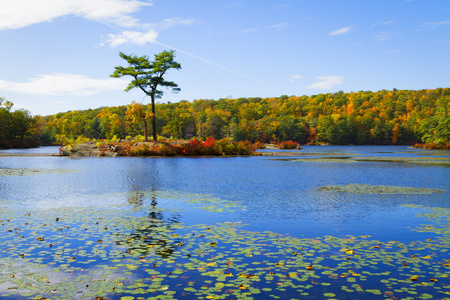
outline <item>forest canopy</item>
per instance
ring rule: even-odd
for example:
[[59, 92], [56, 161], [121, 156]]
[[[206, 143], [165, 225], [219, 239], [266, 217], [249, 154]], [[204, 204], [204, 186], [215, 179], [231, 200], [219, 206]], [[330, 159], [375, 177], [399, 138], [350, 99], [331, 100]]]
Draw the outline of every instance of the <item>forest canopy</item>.
[[0, 149], [5, 148], [24, 148], [35, 147], [40, 144], [39, 140], [38, 117], [32, 117], [28, 111], [21, 109], [13, 110], [13, 103], [2, 98], [0, 98]]
[[[217, 140], [228, 137], [236, 141], [280, 142], [289, 140], [301, 143], [320, 144], [351, 145], [381, 144], [385, 145], [412, 144], [419, 142], [449, 144], [450, 128], [450, 116], [449, 112], [450, 88], [438, 88], [433, 90], [382, 90], [377, 92], [363, 91], [346, 93], [341, 92], [304, 96], [282, 96], [275, 98], [245, 98], [231, 99], [182, 101], [175, 103], [157, 103], [156, 108], [156, 123], [158, 135], [178, 139], [184, 139], [213, 137]], [[91, 139], [121, 139], [142, 134], [142, 123], [134, 122], [127, 111], [132, 110], [133, 104], [115, 107], [105, 107], [80, 111], [72, 111], [38, 118], [38, 123], [42, 125], [40, 134], [48, 141], [62, 136], [68, 138], [85, 137]], [[151, 111], [150, 105], [141, 104], [144, 111]]]

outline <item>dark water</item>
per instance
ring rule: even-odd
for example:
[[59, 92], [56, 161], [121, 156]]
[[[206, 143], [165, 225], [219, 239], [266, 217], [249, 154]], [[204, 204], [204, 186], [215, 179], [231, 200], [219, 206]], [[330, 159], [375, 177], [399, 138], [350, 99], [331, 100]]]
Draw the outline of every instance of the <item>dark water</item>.
[[[447, 230], [448, 222], [443, 220], [450, 206], [450, 165], [435, 158], [448, 158], [448, 152], [414, 150], [403, 146], [316, 147], [310, 146], [298, 151], [299, 156], [217, 157], [193, 158], [128, 158], [0, 157], [0, 169], [11, 170], [6, 176], [0, 176], [0, 218], [4, 224], [0, 229], [14, 230], [24, 225], [26, 213], [40, 215], [39, 220], [32, 219], [37, 224], [54, 221], [57, 216], [80, 210], [99, 211], [99, 217], [103, 210], [127, 211], [129, 218], [146, 218], [149, 207], [151, 217], [165, 224], [180, 224], [190, 228], [182, 228], [179, 232], [193, 233], [200, 224], [207, 226], [221, 226], [227, 222], [244, 225], [238, 229], [254, 233], [269, 232], [293, 239], [322, 239], [327, 236], [343, 239], [353, 236], [370, 236], [370, 240], [385, 243], [393, 240], [406, 245], [431, 239], [439, 239], [445, 245], [448, 233], [422, 232], [415, 229], [428, 224]], [[339, 299], [378, 298], [397, 296], [421, 297], [425, 294], [444, 298], [444, 283], [450, 284], [444, 276], [436, 289], [437, 283], [423, 292], [407, 290], [379, 284], [379, 279], [367, 279], [371, 288], [380, 290], [382, 294], [364, 291], [358, 294], [342, 291], [342, 286], [350, 287], [356, 283], [310, 286], [303, 287], [304, 297], [321, 298], [333, 298], [332, 293]], [[225, 287], [209, 293], [223, 299], [244, 298], [300, 298], [300, 288], [277, 289], [269, 283], [254, 282], [249, 286], [272, 288], [271, 292], [245, 294], [250, 288]], [[362, 194], [319, 190], [322, 186], [362, 184], [445, 190], [437, 193], [403, 194]], [[9, 260], [0, 265], [0, 293], [11, 298], [36, 296], [39, 291], [19, 292], [28, 289], [4, 275], [12, 276], [1, 267], [11, 266], [21, 252], [19, 243], [9, 242], [15, 250], [0, 252], [0, 259]], [[170, 299], [206, 297], [206, 294], [182, 289], [188, 283], [174, 279], [166, 287], [151, 293], [147, 290], [136, 296], [149, 297], [158, 293]], [[60, 293], [54, 292], [53, 298], [63, 297], [94, 298], [96, 292], [80, 290], [76, 292], [66, 290]], [[449, 257], [437, 250], [432, 250], [436, 264], [443, 265]], [[422, 215], [436, 209], [445, 214], [437, 221]], [[69, 236], [67, 240], [71, 250], [86, 243]], [[35, 153], [57, 152], [57, 148], [42, 148], [28, 151]], [[106, 293], [104, 297], [120, 298], [128, 292]], [[392, 268], [390, 276], [402, 278], [408, 275], [397, 273], [399, 268]], [[2, 243], [10, 241], [13, 233], [4, 231]], [[5, 220], [11, 216], [17, 220], [17, 224], [8, 227]], [[30, 256], [37, 255], [44, 256], [45, 252], [38, 247], [36, 253], [28, 250]], [[137, 272], [133, 278], [146, 279], [146, 275]], [[208, 199], [209, 208], [204, 209], [202, 199]], [[323, 275], [318, 274], [319, 278], [306, 280], [321, 282]], [[82, 221], [72, 221], [66, 225], [72, 227]], [[190, 273], [198, 282], [206, 279]], [[230, 243], [222, 251], [233, 251]], [[100, 262], [93, 260], [89, 264], [92, 268]], [[306, 268], [297, 266], [285, 272]], [[42, 295], [48, 295], [49, 291], [40, 289]], [[247, 257], [241, 261], [251, 262], [252, 258]], [[267, 249], [279, 246], [269, 243]], [[20, 235], [17, 229], [13, 241]], [[202, 286], [191, 285], [198, 291]], [[185, 261], [179, 259], [178, 268]], [[418, 266], [416, 272], [425, 272]], [[41, 261], [30, 260], [34, 265]], [[93, 218], [87, 212], [85, 218]], [[96, 231], [95, 238], [102, 237]], [[172, 295], [166, 291], [178, 291]], [[373, 158], [388, 158], [380, 161]]]

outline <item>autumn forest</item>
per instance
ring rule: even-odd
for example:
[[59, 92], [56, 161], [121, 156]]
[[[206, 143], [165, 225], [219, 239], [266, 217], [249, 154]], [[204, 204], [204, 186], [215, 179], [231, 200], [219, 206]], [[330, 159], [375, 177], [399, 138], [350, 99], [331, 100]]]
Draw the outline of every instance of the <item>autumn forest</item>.
[[217, 140], [228, 137], [236, 141], [258, 141], [263, 143], [287, 141], [289, 140], [304, 144], [363, 145], [385, 145], [427, 143], [439, 145], [444, 148], [449, 146], [450, 126], [450, 88], [439, 88], [432, 90], [382, 90], [377, 92], [363, 91], [346, 93], [342, 92], [305, 96], [283, 96], [276, 98], [244, 98], [232, 99], [181, 101], [177, 103], [157, 103], [155, 115], [151, 114], [151, 106], [134, 102], [128, 105], [67, 112], [48, 116], [32, 116], [25, 110], [12, 111], [13, 103], [1, 99], [0, 104], [0, 148], [33, 146], [39, 144], [45, 145], [61, 143], [64, 139], [75, 139], [81, 137], [92, 139], [121, 139], [143, 135], [144, 123], [151, 128], [152, 118], [156, 115], [156, 126], [159, 137], [188, 140], [196, 137], [203, 140], [210, 136]]

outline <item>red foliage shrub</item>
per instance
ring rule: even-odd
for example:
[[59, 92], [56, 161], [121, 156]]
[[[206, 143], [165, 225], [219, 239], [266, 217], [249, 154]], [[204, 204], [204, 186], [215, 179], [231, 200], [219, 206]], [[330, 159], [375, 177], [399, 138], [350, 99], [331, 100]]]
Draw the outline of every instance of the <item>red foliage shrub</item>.
[[296, 142], [289, 140], [290, 141], [280, 142], [278, 145], [278, 149], [298, 149], [300, 148], [300, 144], [297, 142]]
[[450, 150], [450, 142], [446, 143], [417, 143], [412, 146], [414, 148], [421, 148], [429, 150]]
[[[168, 142], [162, 142], [150, 147], [148, 144], [143, 144], [139, 146], [123, 145], [122, 146], [119, 154], [125, 156], [208, 156], [231, 155], [251, 155], [257, 148], [257, 144], [252, 144], [248, 141], [242, 142], [235, 142], [227, 138], [217, 141], [211, 137], [205, 140], [205, 142], [195, 139], [183, 144], [175, 144]], [[106, 149], [102, 146], [98, 148], [101, 150]]]
[[255, 141], [254, 146], [256, 149], [265, 149], [266, 147], [265, 143], [263, 143], [259, 141]]

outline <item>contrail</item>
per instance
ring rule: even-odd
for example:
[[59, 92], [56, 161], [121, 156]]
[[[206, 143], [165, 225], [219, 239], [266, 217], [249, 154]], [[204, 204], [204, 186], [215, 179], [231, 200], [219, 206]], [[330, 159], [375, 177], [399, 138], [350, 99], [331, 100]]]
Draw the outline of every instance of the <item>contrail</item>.
[[278, 89], [277, 88], [257, 79], [244, 74], [233, 70], [221, 65], [195, 55], [185, 51], [168, 45], [157, 41], [152, 42], [167, 48], [172, 49], [189, 56], [204, 62], [216, 67], [232, 73], [240, 76], [257, 82], [267, 86], [274, 89]]
[[[276, 87], [272, 86], [262, 81], [252, 77], [239, 72], [233, 70], [221, 65], [209, 60], [203, 58], [188, 52], [157, 41], [156, 40], [152, 42], [152, 43], [171, 49], [184, 54], [191, 57], [221, 69], [239, 76], [246, 78], [264, 85], [271, 88], [279, 91], [280, 90]], [[104, 25], [110, 27], [119, 31], [124, 31], [124, 29], [115, 26], [104, 22], [103, 21], [95, 20], [95, 21]]]

